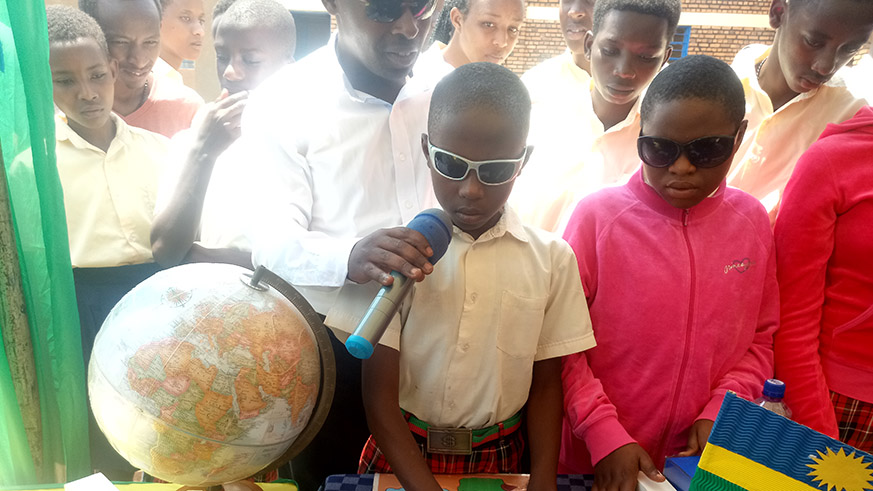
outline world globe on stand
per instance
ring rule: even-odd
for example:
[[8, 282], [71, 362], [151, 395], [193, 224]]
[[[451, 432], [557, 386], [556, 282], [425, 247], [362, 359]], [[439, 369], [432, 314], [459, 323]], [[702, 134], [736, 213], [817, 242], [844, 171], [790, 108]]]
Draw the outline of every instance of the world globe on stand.
[[[333, 391], [333, 379], [323, 383], [325, 373], [334, 373], [332, 352], [327, 360], [312, 327], [324, 328], [302, 297], [285, 294], [258, 280], [247, 282], [252, 274], [239, 266], [200, 263], [180, 266], [157, 273], [133, 289], [112, 309], [96, 338], [88, 369], [88, 391], [97, 423], [113, 447], [134, 466], [165, 481], [190, 486], [211, 486], [246, 479], [278, 461], [304, 432], [310, 436], [318, 430], [307, 426], [312, 418], [319, 428], [324, 417], [312, 417], [320, 401], [320, 384], [330, 385], [329, 397]], [[267, 271], [272, 283], [294, 290]]]

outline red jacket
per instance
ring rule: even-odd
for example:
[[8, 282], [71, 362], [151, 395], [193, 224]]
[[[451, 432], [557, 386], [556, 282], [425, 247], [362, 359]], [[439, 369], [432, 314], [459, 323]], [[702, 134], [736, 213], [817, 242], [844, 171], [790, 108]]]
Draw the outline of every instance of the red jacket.
[[606, 189], [583, 200], [575, 210], [564, 235], [576, 253], [597, 344], [596, 348], [564, 359], [565, 418], [559, 467], [561, 473], [591, 473], [592, 465], [620, 446], [636, 440], [661, 468], [665, 457], [685, 449], [689, 429], [698, 418], [714, 420], [727, 389], [749, 400], [759, 396], [765, 379], [773, 375], [772, 343], [779, 317], [774, 246], [768, 217], [760, 202], [742, 191], [724, 187], [687, 212], [668, 205], [637, 173], [626, 186]]
[[829, 389], [855, 399], [873, 403], [873, 109], [865, 106], [851, 119], [839, 124], [829, 124], [818, 141], [801, 157], [787, 186], [775, 228], [781, 301], [781, 327], [776, 337], [776, 376], [786, 382], [786, 401], [793, 412], [795, 421], [837, 438], [837, 426], [829, 395]]

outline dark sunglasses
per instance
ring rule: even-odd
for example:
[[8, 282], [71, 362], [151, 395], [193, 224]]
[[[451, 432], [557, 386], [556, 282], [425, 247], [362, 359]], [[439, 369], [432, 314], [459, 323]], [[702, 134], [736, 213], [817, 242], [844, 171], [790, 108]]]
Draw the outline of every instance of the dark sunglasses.
[[501, 185], [514, 179], [519, 173], [530, 147], [525, 147], [524, 152], [520, 158], [482, 161], [473, 161], [439, 148], [428, 142], [428, 149], [430, 160], [435, 170], [442, 176], [451, 180], [464, 180], [471, 170], [475, 171], [480, 183], [487, 185]]
[[693, 166], [700, 168], [713, 168], [723, 163], [731, 156], [738, 132], [731, 136], [723, 135], [709, 136], [696, 139], [684, 144], [679, 143], [669, 139], [650, 136], [643, 136], [641, 131], [637, 141], [638, 153], [642, 161], [649, 166], [660, 168], [670, 167], [680, 156], [684, 152]]
[[373, 21], [383, 23], [389, 23], [394, 22], [403, 16], [405, 8], [409, 8], [414, 19], [419, 20], [425, 20], [431, 17], [435, 9], [436, 0], [362, 0], [365, 6], [365, 11], [367, 18]]

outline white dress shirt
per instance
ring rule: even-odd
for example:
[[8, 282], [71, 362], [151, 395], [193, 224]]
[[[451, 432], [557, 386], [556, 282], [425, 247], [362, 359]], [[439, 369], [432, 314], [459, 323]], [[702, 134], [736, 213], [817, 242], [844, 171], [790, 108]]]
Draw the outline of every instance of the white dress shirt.
[[798, 159], [819, 136], [828, 123], [838, 123], [852, 117], [866, 102], [850, 93], [839, 73], [828, 82], [816, 89], [799, 94], [775, 111], [769, 96], [759, 85], [755, 66], [769, 55], [771, 47], [763, 45], [751, 45], [742, 49], [737, 55], [732, 66], [742, 83], [745, 91], [747, 128], [743, 142], [734, 158], [728, 177], [728, 184], [744, 191], [759, 199], [771, 215], [771, 223], [775, 217], [783, 190], [792, 173]]
[[[475, 240], [454, 226], [452, 240], [444, 257], [435, 265], [434, 272], [417, 284], [379, 343], [400, 350], [400, 406], [430, 424], [445, 427], [483, 428], [508, 419], [523, 407], [528, 398], [534, 362], [590, 349], [595, 343], [575, 255], [567, 243], [552, 234], [522, 225], [517, 215], [509, 207], [497, 224]], [[327, 325], [351, 333], [368, 305], [354, 296], [360, 285], [348, 285], [326, 320]]]
[[326, 312], [346, 278], [350, 251], [359, 239], [381, 228], [402, 225], [434, 203], [429, 173], [420, 145], [420, 134], [425, 131], [430, 93], [414, 81], [407, 82], [393, 105], [353, 88], [338, 62], [334, 36], [329, 44], [295, 63], [282, 68], [252, 93], [243, 116], [241, 150], [260, 177], [259, 185], [248, 197], [260, 206], [252, 220], [251, 239], [254, 265], [263, 265], [299, 289], [318, 312]]

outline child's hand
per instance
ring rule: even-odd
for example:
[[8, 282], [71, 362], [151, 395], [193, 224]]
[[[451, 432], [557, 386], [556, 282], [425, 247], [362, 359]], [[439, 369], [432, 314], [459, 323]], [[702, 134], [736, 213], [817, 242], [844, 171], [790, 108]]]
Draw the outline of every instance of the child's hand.
[[686, 449], [677, 455], [681, 457], [691, 456], [700, 454], [708, 440], [710, 434], [714, 423], [712, 420], [705, 419], [702, 419], [695, 421], [690, 430]]
[[433, 251], [422, 234], [405, 226], [388, 229], [380, 229], [357, 242], [350, 254], [348, 266], [348, 279], [357, 283], [365, 283], [372, 280], [386, 286], [391, 285], [394, 281], [389, 272], [396, 271], [417, 282], [423, 280], [425, 276], [433, 271], [433, 265], [428, 262], [428, 258], [433, 255]]
[[666, 479], [657, 469], [646, 451], [637, 443], [630, 443], [616, 449], [598, 462], [595, 466], [595, 480], [592, 491], [636, 491], [637, 477], [640, 469], [654, 481], [662, 482]]
[[232, 142], [239, 138], [241, 131], [240, 126], [242, 113], [248, 99], [248, 92], [244, 91], [230, 95], [225, 88], [216, 101], [209, 103], [199, 120], [193, 126], [198, 128], [197, 139], [198, 147], [202, 152], [215, 158], [229, 147]]

